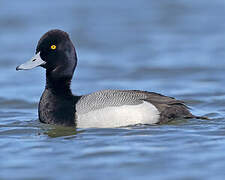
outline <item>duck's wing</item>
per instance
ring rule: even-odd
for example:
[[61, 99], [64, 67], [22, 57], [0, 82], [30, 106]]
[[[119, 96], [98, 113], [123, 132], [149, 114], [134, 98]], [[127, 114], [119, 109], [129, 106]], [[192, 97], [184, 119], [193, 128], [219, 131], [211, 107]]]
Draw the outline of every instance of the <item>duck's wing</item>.
[[140, 91], [134, 91], [138, 93], [142, 93], [146, 94], [147, 98], [143, 100], [149, 102], [152, 104], [157, 108], [160, 113], [160, 116], [159, 123], [163, 123], [168, 122], [174, 119], [179, 118], [200, 118], [202, 117], [197, 117], [192, 114], [188, 109], [189, 109], [184, 103], [183, 101], [177, 100], [175, 98], [166, 96], [156, 93], [152, 92]]
[[192, 118], [194, 117], [189, 111], [182, 101], [177, 100], [171, 97], [166, 96], [159, 94], [151, 92], [136, 90], [104, 90], [100, 91], [97, 91], [97, 92], [82, 96], [76, 105], [76, 111], [80, 114], [84, 114], [95, 110], [102, 109], [106, 107], [114, 107], [128, 105], [137, 105], [141, 104], [145, 102], [151, 103], [152, 105], [156, 107], [160, 114], [160, 116], [159, 123], [171, 121], [172, 119], [181, 117], [184, 118]]

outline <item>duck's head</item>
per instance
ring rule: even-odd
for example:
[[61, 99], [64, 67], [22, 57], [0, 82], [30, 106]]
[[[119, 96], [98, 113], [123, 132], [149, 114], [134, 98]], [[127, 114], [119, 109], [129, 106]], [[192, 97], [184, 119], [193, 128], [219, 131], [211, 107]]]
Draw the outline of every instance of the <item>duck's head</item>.
[[46, 69], [47, 73], [53, 77], [55, 78], [68, 77], [72, 77], [77, 63], [77, 59], [75, 49], [72, 42], [71, 41], [68, 34], [66, 32], [59, 30], [50, 30], [42, 36], [38, 43], [36, 50], [36, 55], [33, 57], [27, 62], [18, 66], [15, 70], [27, 70], [40, 66]]

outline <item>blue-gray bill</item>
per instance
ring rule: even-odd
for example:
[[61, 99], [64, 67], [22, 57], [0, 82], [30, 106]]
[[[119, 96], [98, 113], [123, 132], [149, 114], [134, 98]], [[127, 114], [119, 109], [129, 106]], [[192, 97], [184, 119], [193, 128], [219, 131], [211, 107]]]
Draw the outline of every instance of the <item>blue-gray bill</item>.
[[46, 62], [42, 60], [40, 56], [40, 52], [38, 52], [35, 56], [31, 58], [32, 59], [27, 62], [16, 67], [16, 70], [28, 70], [42, 65], [46, 64]]

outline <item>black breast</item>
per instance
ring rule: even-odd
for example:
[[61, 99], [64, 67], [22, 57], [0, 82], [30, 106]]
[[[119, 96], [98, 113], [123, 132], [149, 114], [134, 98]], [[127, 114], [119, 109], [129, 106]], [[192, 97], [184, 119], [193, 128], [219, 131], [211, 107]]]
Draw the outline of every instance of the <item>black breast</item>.
[[44, 93], [43, 93], [39, 103], [38, 114], [39, 112], [39, 118], [41, 122], [49, 124], [55, 124], [69, 126], [74, 126], [75, 124], [75, 109], [76, 97], [72, 95], [63, 96], [55, 94], [49, 89], [45, 89]]

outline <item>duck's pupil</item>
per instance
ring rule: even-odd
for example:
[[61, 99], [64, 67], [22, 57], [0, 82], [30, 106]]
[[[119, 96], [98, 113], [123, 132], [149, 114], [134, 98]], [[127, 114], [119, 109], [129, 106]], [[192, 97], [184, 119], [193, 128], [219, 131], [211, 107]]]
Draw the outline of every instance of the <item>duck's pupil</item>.
[[35, 59], [32, 60], [33, 62], [37, 60]]
[[51, 49], [55, 50], [56, 49], [56, 45], [53, 45], [52, 44]]

